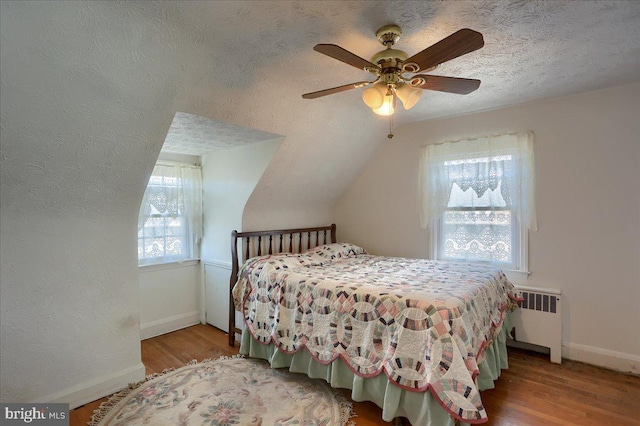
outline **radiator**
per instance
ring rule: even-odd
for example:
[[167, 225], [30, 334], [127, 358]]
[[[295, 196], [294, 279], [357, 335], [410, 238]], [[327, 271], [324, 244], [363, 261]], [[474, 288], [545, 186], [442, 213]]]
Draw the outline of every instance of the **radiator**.
[[515, 341], [549, 348], [551, 362], [561, 363], [562, 325], [561, 291], [556, 289], [516, 286], [522, 293], [524, 301], [520, 303], [520, 308], [515, 310], [512, 314], [513, 323], [515, 328], [513, 337]]

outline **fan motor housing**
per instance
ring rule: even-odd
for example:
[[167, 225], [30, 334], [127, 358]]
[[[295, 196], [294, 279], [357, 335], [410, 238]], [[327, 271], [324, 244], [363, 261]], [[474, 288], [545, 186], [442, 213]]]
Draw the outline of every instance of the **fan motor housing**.
[[371, 62], [380, 66], [380, 62], [388, 62], [393, 61], [398, 62], [402, 62], [408, 58], [408, 54], [406, 52], [396, 49], [389, 48], [378, 52], [371, 57]]
[[381, 27], [376, 33], [376, 36], [380, 43], [387, 47], [386, 49], [379, 52], [372, 56], [371, 62], [379, 66], [382, 70], [382, 74], [394, 73], [398, 71], [402, 68], [402, 62], [406, 60], [408, 56], [406, 52], [397, 49], [393, 49], [392, 46], [399, 40], [402, 33], [401, 28], [396, 25], [392, 24]]

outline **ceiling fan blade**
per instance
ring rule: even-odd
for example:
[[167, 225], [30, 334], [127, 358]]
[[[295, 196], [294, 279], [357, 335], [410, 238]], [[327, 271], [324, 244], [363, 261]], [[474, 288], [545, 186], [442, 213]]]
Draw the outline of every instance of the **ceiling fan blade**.
[[372, 84], [372, 82], [364, 81], [360, 81], [362, 82], [353, 83], [345, 85], [323, 90], [318, 91], [304, 94], [301, 96], [305, 99], [313, 99], [321, 97], [328, 95], [366, 86]]
[[409, 81], [411, 82], [413, 87], [431, 90], [461, 94], [467, 94], [473, 92], [479, 87], [481, 82], [481, 80], [450, 77], [430, 75], [420, 74], [412, 77]]
[[319, 44], [314, 46], [314, 50], [362, 70], [367, 70], [367, 68], [378, 69], [380, 68], [378, 66], [346, 50], [339, 46], [332, 44]]
[[417, 64], [419, 68], [413, 69], [408, 66], [406, 70], [410, 72], [415, 72], [428, 69], [450, 60], [474, 51], [482, 47], [484, 43], [482, 34], [470, 29], [461, 29], [431, 46], [412, 56], [403, 62], [403, 65], [410, 64]]

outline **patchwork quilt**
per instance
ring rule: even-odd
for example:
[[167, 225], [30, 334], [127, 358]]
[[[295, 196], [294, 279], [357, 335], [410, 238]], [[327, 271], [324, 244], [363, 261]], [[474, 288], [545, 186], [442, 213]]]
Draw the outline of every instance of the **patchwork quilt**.
[[327, 364], [341, 357], [355, 374], [364, 377], [372, 377], [384, 372], [393, 384], [407, 390], [417, 392], [429, 390], [442, 406], [456, 418], [468, 423], [481, 423], [488, 419], [474, 380], [486, 348], [498, 334], [507, 311], [515, 308], [519, 295], [503, 273], [493, 267], [476, 264], [376, 256], [368, 255], [362, 248], [349, 244], [331, 244], [312, 249], [302, 254], [284, 254], [256, 257], [245, 262], [238, 274], [238, 281], [233, 291], [235, 306], [243, 312], [246, 324], [254, 339], [265, 344], [273, 342], [282, 352], [293, 353], [305, 348], [317, 361]]

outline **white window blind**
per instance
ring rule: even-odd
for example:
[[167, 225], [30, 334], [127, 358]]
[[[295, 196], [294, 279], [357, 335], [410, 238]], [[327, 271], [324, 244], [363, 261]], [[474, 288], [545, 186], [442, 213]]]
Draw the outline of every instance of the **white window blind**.
[[430, 227], [432, 231], [432, 257], [439, 259], [490, 262], [509, 268], [523, 271], [527, 268], [526, 237], [527, 229], [536, 229], [536, 222], [534, 196], [533, 133], [527, 132], [451, 142], [423, 147], [421, 154], [420, 180], [422, 199], [421, 223], [424, 228]]
[[202, 232], [202, 180], [200, 167], [190, 165], [168, 164], [156, 164], [148, 183], [140, 208], [138, 226], [138, 257], [140, 265], [175, 261], [199, 258], [199, 245]]

